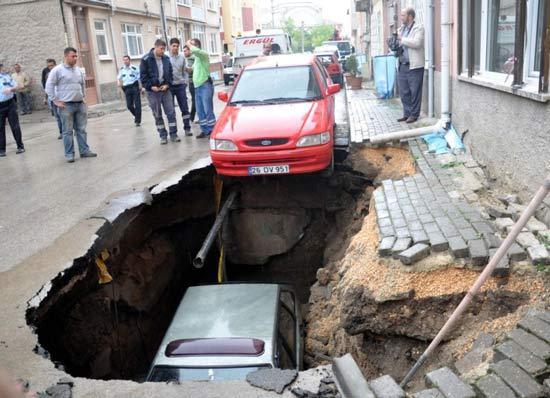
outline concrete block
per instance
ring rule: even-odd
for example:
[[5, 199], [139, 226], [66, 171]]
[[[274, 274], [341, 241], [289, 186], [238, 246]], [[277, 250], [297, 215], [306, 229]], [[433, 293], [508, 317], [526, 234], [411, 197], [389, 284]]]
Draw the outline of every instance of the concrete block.
[[531, 231], [532, 232], [545, 231], [543, 230], [549, 229], [548, 228], [545, 223], [542, 222], [533, 217], [531, 217], [527, 223], [526, 225], [527, 229]]
[[527, 251], [532, 263], [536, 265], [540, 264], [545, 265], [550, 264], [550, 255], [547, 250], [545, 246], [539, 244], [539, 245], [528, 247]]
[[460, 237], [453, 237], [448, 239], [449, 247], [452, 255], [456, 258], [465, 258], [469, 256], [469, 250], [468, 246], [464, 240]]
[[432, 252], [439, 252], [447, 250], [449, 246], [448, 240], [444, 236], [441, 232], [430, 232], [432, 233], [428, 233], [429, 242], [431, 247]]
[[530, 316], [527, 316], [518, 322], [518, 326], [527, 331], [533, 334], [537, 337], [543, 340], [550, 345], [550, 325], [539, 318]]
[[422, 230], [414, 230], [416, 231], [411, 231], [411, 236], [414, 244], [420, 243], [427, 244], [429, 243], [429, 238], [427, 234]]
[[522, 232], [520, 233], [519, 233], [516, 239], [517, 243], [521, 246], [525, 248], [527, 248], [533, 246], [537, 246], [541, 244], [532, 232]]
[[471, 226], [470, 222], [465, 219], [464, 217], [460, 216], [458, 217], [454, 217], [452, 220], [453, 224], [459, 229], [470, 228]]
[[390, 375], [386, 375], [373, 380], [369, 383], [372, 390], [377, 398], [405, 398], [406, 395], [404, 391], [396, 382]]
[[500, 233], [505, 233], [508, 226], [513, 226], [515, 221], [511, 218], [497, 218], [494, 222], [497, 229]]
[[388, 237], [383, 238], [379, 245], [378, 252], [380, 256], [387, 256], [391, 255], [391, 250], [395, 242], [396, 238], [392, 236], [388, 236]]
[[377, 217], [378, 219], [390, 217], [390, 214], [388, 210], [378, 210], [377, 208]]
[[390, 236], [395, 236], [395, 231], [392, 225], [387, 227], [379, 227], [379, 233], [382, 238]]
[[522, 329], [517, 328], [507, 333], [508, 338], [514, 341], [525, 349], [529, 351], [533, 354], [544, 360], [550, 359], [550, 345], [546, 343], [542, 340], [529, 333]]
[[488, 248], [498, 248], [503, 240], [501, 238], [494, 234], [482, 234], [484, 240]]
[[353, 398], [375, 398], [374, 394], [370, 388], [361, 371], [355, 362], [352, 356], [348, 353], [342, 357], [334, 359], [332, 368], [339, 391], [341, 391], [343, 396]]
[[497, 376], [492, 374], [490, 374], [483, 377], [476, 381], [475, 386], [483, 398], [514, 398], [516, 397], [512, 389]]
[[430, 252], [429, 246], [425, 244], [419, 243], [411, 247], [406, 250], [402, 251], [398, 256], [402, 263], [406, 265], [410, 265], [428, 256]]
[[412, 241], [411, 238], [397, 238], [392, 248], [392, 254], [393, 258], [397, 259], [399, 254], [410, 247]]
[[534, 376], [541, 374], [546, 368], [546, 363], [541, 359], [523, 348], [511, 339], [496, 346], [494, 352], [494, 360], [497, 361], [505, 359], [509, 359], [519, 366], [524, 370]]
[[405, 228], [396, 228], [396, 230], [395, 234], [398, 239], [401, 238], [410, 238], [411, 236], [410, 232], [407, 227], [403, 227]]
[[429, 387], [437, 387], [446, 398], [475, 398], [476, 394], [470, 386], [464, 382], [448, 368], [446, 367], [431, 372], [426, 375], [426, 380]]
[[418, 216], [420, 220], [423, 224], [432, 223], [435, 221], [434, 217], [430, 214], [422, 214]]
[[512, 214], [513, 214], [512, 211], [511, 211], [504, 207], [495, 205], [490, 205], [486, 206], [487, 213], [491, 216], [495, 218], [511, 218]]
[[412, 398], [445, 398], [438, 389], [434, 388], [433, 389], [429, 389], [420, 391], [411, 395]]
[[498, 376], [521, 398], [538, 398], [543, 396], [543, 390], [541, 386], [523, 370], [511, 361], [507, 359], [490, 365], [490, 370]]
[[[492, 275], [496, 277], [501, 277], [508, 276], [510, 272], [510, 263], [509, 258], [507, 254], [505, 254], [499, 262], [495, 268]], [[490, 258], [492, 258], [496, 252], [498, 250], [496, 249], [490, 249], [489, 252]]]
[[509, 249], [507, 253], [511, 261], [522, 261], [526, 259], [527, 259], [527, 254], [523, 248], [516, 243], [513, 243]]
[[467, 243], [470, 252], [470, 256], [472, 263], [472, 265], [477, 266], [484, 266], [488, 263], [489, 254], [484, 242], [482, 239], [477, 239], [475, 240], [471, 240]]

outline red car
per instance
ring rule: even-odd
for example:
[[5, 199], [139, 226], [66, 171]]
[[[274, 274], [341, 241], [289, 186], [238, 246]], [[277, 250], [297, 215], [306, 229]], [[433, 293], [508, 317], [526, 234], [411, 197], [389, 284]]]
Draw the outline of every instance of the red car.
[[337, 53], [333, 51], [328, 51], [326, 52], [316, 52], [315, 54], [321, 63], [326, 69], [327, 72], [330, 76], [333, 82], [338, 84], [343, 85], [343, 72], [342, 65], [339, 63]]
[[218, 120], [210, 138], [210, 153], [214, 166], [219, 174], [229, 176], [246, 176], [272, 174], [290, 174], [309, 173], [333, 168], [334, 118], [335, 101], [333, 95], [340, 90], [340, 86], [332, 82], [325, 69], [313, 55], [291, 54], [265, 57], [259, 58], [242, 71], [231, 93], [222, 92], [218, 94], [219, 99], [227, 103]]

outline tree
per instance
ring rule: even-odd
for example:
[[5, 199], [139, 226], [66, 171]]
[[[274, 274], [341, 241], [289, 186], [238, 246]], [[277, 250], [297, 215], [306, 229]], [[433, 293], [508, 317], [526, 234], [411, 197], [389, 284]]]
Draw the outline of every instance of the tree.
[[[331, 39], [334, 29], [331, 25], [318, 25], [311, 27], [306, 27], [304, 30], [304, 51], [313, 51], [314, 48], [321, 45], [323, 41], [326, 41]], [[301, 52], [302, 46], [302, 28], [296, 25], [292, 18], [287, 18], [283, 24], [283, 30], [290, 36], [292, 44], [292, 48], [294, 52]]]
[[311, 33], [311, 43], [313, 47], [321, 46], [323, 41], [327, 41], [331, 39], [333, 34], [334, 28], [330, 25], [318, 25], [312, 27], [310, 31]]

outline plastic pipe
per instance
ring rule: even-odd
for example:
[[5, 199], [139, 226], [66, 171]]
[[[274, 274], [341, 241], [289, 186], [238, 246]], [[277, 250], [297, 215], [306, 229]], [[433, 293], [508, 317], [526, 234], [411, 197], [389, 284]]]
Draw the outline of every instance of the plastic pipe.
[[441, 120], [447, 123], [451, 121], [450, 102], [450, 32], [451, 26], [449, 6], [449, 0], [441, 0], [441, 78]]
[[417, 371], [436, 349], [447, 334], [451, 331], [454, 326], [488, 278], [490, 277], [497, 265], [508, 251], [518, 235], [543, 201], [550, 189], [550, 176], [549, 174], [529, 204], [513, 227], [511, 231], [490, 260], [488, 264], [444, 325], [433, 340], [408, 373], [400, 384], [404, 388]]
[[433, 0], [429, 0], [427, 3], [427, 30], [427, 55], [426, 59], [428, 68], [428, 117], [433, 118], [434, 116], [434, 47], [434, 5]]
[[438, 121], [435, 125], [424, 127], [393, 132], [378, 135], [370, 138], [368, 142], [372, 144], [377, 144], [404, 139], [412, 138], [420, 136], [438, 131], [447, 126], [443, 121]]

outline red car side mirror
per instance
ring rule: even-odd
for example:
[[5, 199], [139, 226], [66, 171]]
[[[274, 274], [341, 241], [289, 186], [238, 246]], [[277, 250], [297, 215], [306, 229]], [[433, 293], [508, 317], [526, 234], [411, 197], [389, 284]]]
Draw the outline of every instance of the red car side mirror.
[[228, 102], [229, 98], [228, 93], [223, 91], [222, 92], [218, 92], [218, 99], [223, 102]]
[[325, 95], [329, 96], [338, 93], [340, 90], [340, 84], [330, 84], [327, 89], [327, 94]]

